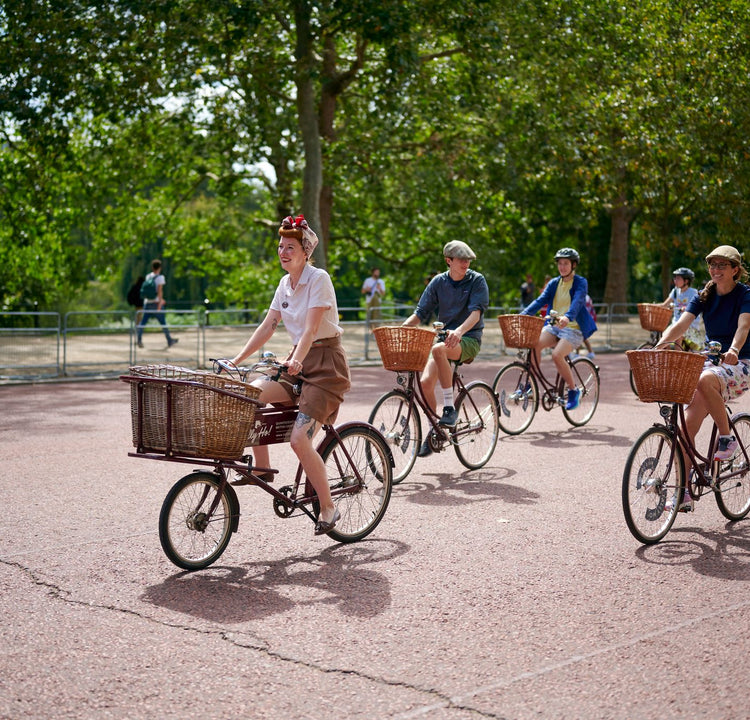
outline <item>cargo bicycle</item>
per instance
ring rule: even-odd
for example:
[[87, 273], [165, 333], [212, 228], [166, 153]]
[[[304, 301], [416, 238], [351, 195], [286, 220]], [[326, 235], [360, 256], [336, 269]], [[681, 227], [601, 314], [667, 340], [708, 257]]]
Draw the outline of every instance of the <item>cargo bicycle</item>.
[[[574, 426], [583, 426], [591, 420], [598, 405], [600, 382], [598, 366], [588, 358], [578, 355], [572, 360], [566, 356], [566, 362], [570, 365], [576, 387], [581, 391], [580, 402], [577, 408], [570, 410], [566, 408], [566, 383], [558, 372], [552, 381], [545, 375], [533, 349], [538, 339], [545, 322], [544, 318], [528, 315], [512, 314], [498, 316], [506, 347], [518, 348], [517, 359], [500, 369], [495, 378], [492, 386], [497, 398], [499, 410], [499, 426], [506, 434], [515, 435], [522, 433], [529, 427], [540, 405], [547, 411], [559, 406], [568, 422]], [[550, 322], [555, 324], [557, 314], [551, 310]]]
[[647, 429], [635, 442], [627, 458], [622, 481], [622, 505], [627, 526], [635, 538], [645, 544], [655, 544], [669, 532], [683, 503], [691, 498], [695, 502], [706, 494], [713, 493], [720, 512], [731, 522], [745, 518], [750, 509], [750, 414], [743, 412], [735, 414], [728, 413], [730, 430], [738, 442], [737, 452], [729, 460], [714, 460], [714, 454], [718, 445], [718, 428], [713, 422], [705, 454], [699, 451], [687, 432], [683, 405], [691, 400], [706, 358], [720, 363], [720, 343], [713, 347], [701, 354], [657, 349], [628, 351], [627, 355], [639, 388], [641, 401], [659, 403], [660, 422]]
[[[315, 523], [320, 509], [316, 495], [299, 463], [292, 483], [277, 488], [263, 478], [269, 474], [278, 475], [278, 469], [254, 466], [252, 453], [244, 453], [248, 447], [288, 442], [298, 411], [296, 407], [263, 407], [257, 400], [258, 390], [244, 380], [251, 373], [261, 372], [280, 382], [299, 383], [299, 376], [284, 376], [285, 367], [270, 356], [248, 368], [236, 368], [226, 361], [216, 361], [216, 369], [231, 370], [231, 376], [197, 372], [169, 366], [147, 366], [133, 369], [120, 379], [130, 384], [134, 451], [130, 456], [192, 465], [195, 469], [177, 481], [167, 494], [159, 515], [159, 536], [163, 551], [176, 566], [190, 571], [206, 568], [221, 556], [239, 525], [240, 505], [234, 485], [255, 485], [272, 497], [274, 513], [281, 519], [304, 515]], [[392, 484], [392, 456], [384, 440], [372, 426], [362, 422], [346, 422], [336, 426], [323, 424], [324, 434], [317, 447], [327, 469], [331, 495], [341, 518], [328, 534], [335, 541], [346, 543], [359, 541], [373, 531], [384, 516], [390, 500]]]
[[394, 458], [393, 483], [400, 483], [412, 470], [422, 443], [422, 426], [420, 415], [424, 416], [427, 425], [428, 441], [433, 452], [439, 452], [448, 447], [452, 446], [460, 462], [469, 469], [479, 469], [489, 461], [495, 449], [498, 438], [498, 417], [495, 396], [489, 385], [478, 380], [464, 384], [460, 370], [462, 363], [453, 361], [453, 388], [458, 419], [454, 428], [439, 425], [440, 418], [432, 409], [425, 396], [420, 377], [429, 356], [433, 343], [444, 339], [443, 323], [435, 322], [432, 330], [418, 327], [386, 326], [373, 329], [385, 369], [396, 371], [396, 388], [385, 393], [377, 400], [369, 417], [369, 422], [382, 433]]

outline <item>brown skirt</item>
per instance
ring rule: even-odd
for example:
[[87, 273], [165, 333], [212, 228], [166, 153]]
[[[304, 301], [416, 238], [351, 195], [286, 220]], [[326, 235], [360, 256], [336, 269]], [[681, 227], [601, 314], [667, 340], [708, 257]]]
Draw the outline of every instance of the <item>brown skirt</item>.
[[[339, 336], [314, 341], [304, 361], [301, 373], [305, 378], [299, 398], [299, 411], [322, 423], [334, 423], [344, 396], [351, 386], [349, 369], [346, 355]], [[289, 387], [291, 399], [297, 400]], [[293, 348], [286, 360], [292, 359]]]

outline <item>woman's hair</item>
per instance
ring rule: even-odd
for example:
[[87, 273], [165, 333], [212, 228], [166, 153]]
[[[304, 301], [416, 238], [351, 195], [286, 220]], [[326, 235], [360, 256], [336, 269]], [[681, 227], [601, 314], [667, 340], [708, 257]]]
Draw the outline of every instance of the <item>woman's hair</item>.
[[[699, 294], [700, 301], [704, 304], [712, 298], [716, 291], [716, 284], [714, 280], [709, 280]], [[748, 271], [741, 263], [739, 265], [732, 263], [733, 269], [739, 270], [735, 277], [735, 282], [745, 282], [748, 278]]]

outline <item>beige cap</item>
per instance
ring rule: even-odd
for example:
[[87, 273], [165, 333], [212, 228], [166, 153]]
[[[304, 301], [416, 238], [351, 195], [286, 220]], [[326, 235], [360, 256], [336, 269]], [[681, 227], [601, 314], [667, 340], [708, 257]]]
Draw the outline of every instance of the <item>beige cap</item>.
[[741, 255], [737, 249], [731, 246], [723, 245], [716, 248], [706, 256], [706, 261], [708, 262], [713, 258], [723, 258], [728, 260], [737, 265], [741, 265], [742, 261]]
[[473, 260], [476, 259], [476, 255], [468, 245], [463, 241], [449, 241], [444, 247], [443, 252], [444, 257], [449, 258], [456, 258]]

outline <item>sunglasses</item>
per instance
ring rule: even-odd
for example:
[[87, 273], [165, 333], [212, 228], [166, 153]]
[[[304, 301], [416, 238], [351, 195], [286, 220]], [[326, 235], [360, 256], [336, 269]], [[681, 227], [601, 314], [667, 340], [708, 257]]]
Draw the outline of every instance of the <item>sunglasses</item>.
[[708, 262], [708, 268], [712, 270], [716, 269], [717, 270], [724, 270], [731, 266], [731, 263], [727, 262]]

